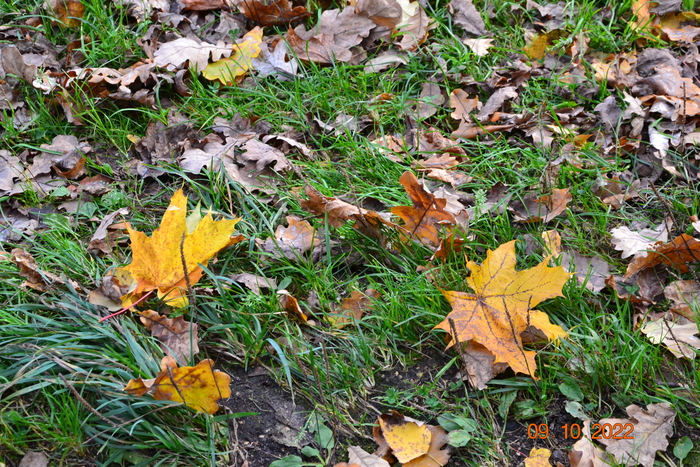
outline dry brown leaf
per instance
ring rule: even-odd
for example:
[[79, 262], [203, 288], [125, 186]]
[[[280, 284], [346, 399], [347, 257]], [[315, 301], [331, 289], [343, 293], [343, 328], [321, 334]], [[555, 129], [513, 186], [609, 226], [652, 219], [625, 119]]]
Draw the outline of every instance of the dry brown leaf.
[[572, 467], [609, 467], [608, 456], [604, 451], [596, 447], [591, 440], [591, 434], [590, 430], [591, 420], [586, 420], [582, 431], [583, 435], [573, 446], [569, 454], [569, 460]]
[[310, 186], [306, 186], [305, 192], [309, 199], [300, 201], [302, 208], [316, 215], [327, 215], [329, 224], [335, 227], [339, 227], [345, 224], [349, 220], [354, 221], [353, 227], [364, 234], [376, 238], [381, 238], [381, 227], [384, 226], [392, 228], [399, 227], [385, 219], [379, 214], [373, 211], [367, 210], [335, 198], [326, 197]]
[[641, 464], [645, 467], [653, 467], [656, 451], [665, 451], [668, 445], [668, 437], [673, 434], [673, 423], [677, 412], [667, 403], [648, 404], [647, 411], [636, 405], [630, 405], [625, 409], [630, 419], [617, 419], [609, 418], [600, 420], [599, 424], [603, 426], [607, 425], [612, 426], [617, 423], [624, 425], [631, 423], [634, 429], [629, 435], [634, 439], [608, 439], [601, 437], [600, 442], [607, 446], [606, 451], [614, 456], [618, 462], [629, 467]]
[[647, 256], [643, 257], [638, 256], [629, 264], [624, 277], [628, 278], [641, 270], [654, 267], [658, 265], [666, 265], [678, 269], [681, 273], [685, 273], [689, 271], [688, 263], [696, 262], [700, 261], [700, 241], [686, 234], [682, 234], [669, 243], [659, 244], [655, 246], [653, 251], [649, 251]]
[[167, 42], [160, 46], [154, 54], [154, 62], [157, 66], [164, 67], [172, 71], [181, 67], [185, 62], [189, 62], [189, 67], [195, 69], [200, 73], [207, 67], [210, 58], [215, 62], [219, 60], [223, 57], [229, 57], [234, 51], [230, 44], [226, 44], [222, 41], [216, 44], [212, 44], [205, 42], [198, 42], [189, 38], [180, 38], [173, 41]]
[[438, 110], [444, 101], [444, 96], [442, 95], [442, 91], [439, 85], [433, 82], [427, 81], [423, 83], [420, 95], [420, 101], [418, 104], [417, 115], [419, 119], [424, 119], [433, 116]]
[[586, 257], [574, 250], [563, 252], [561, 263], [568, 272], [575, 272], [577, 281], [593, 292], [598, 294], [606, 285], [606, 280], [610, 275], [610, 265], [603, 259], [597, 256], [591, 257]]
[[700, 338], [694, 336], [700, 333], [697, 323], [682, 317], [673, 321], [662, 318], [647, 322], [640, 330], [644, 334], [655, 344], [663, 344], [672, 352], [675, 357], [680, 358], [684, 357], [693, 360], [700, 350]]
[[689, 319], [694, 320], [700, 313], [700, 283], [695, 280], [679, 280], [671, 283], [665, 287], [664, 292], [665, 297], [674, 303], [670, 310], [675, 313], [682, 315]]
[[450, 95], [450, 107], [455, 110], [450, 114], [453, 119], [462, 120], [468, 123], [471, 119], [470, 115], [473, 110], [478, 109], [480, 103], [478, 96], [470, 98], [470, 94], [461, 89], [454, 89]]
[[402, 20], [395, 28], [394, 33], [401, 41], [395, 40], [401, 50], [408, 51], [413, 51], [427, 39], [429, 30], [432, 26], [432, 21], [417, 1], [409, 3], [407, 2], [400, 2], [404, 12]]
[[653, 229], [643, 229], [637, 232], [631, 230], [627, 227], [623, 226], [618, 228], [611, 229], [611, 241], [614, 249], [622, 252], [621, 258], [626, 258], [632, 256], [643, 258], [647, 256], [649, 250], [653, 249], [653, 246], [658, 242], [666, 242], [668, 238], [668, 226], [665, 222]]
[[251, 290], [256, 294], [260, 294], [260, 288], [267, 288], [275, 290], [277, 287], [276, 281], [273, 279], [248, 273], [238, 273], [230, 276], [232, 280], [243, 284]]
[[155, 337], [161, 342], [161, 347], [166, 354], [182, 364], [186, 364], [191, 360], [193, 356], [199, 352], [197, 330], [198, 332], [198, 325], [184, 320], [184, 316], [179, 316], [173, 319], [171, 319], [152, 310], [145, 310], [140, 312], [140, 320], [151, 333]]
[[515, 222], [529, 223], [538, 222], [546, 223], [564, 212], [567, 206], [568, 202], [572, 200], [572, 196], [568, 188], [566, 189], [554, 189], [551, 195], [547, 195], [536, 198], [536, 195], [529, 193], [524, 196], [522, 200], [514, 200], [509, 204], [509, 208], [514, 214], [514, 218]]
[[398, 1], [394, 0], [357, 0], [355, 4], [355, 13], [368, 17], [377, 24], [393, 30], [399, 24], [402, 18], [403, 12], [402, 8]]
[[153, 390], [153, 397], [157, 400], [169, 400], [183, 403], [194, 410], [214, 414], [219, 408], [217, 401], [231, 396], [230, 381], [230, 376], [223, 372], [213, 369], [214, 362], [209, 359], [203, 360], [193, 367], [178, 367], [177, 362], [171, 357], [167, 356], [162, 359], [161, 364], [162, 371], [158, 373], [154, 379], [144, 380], [140, 378], [130, 380], [124, 391], [139, 397]]
[[310, 13], [302, 6], [294, 6], [290, 0], [274, 0], [265, 2], [258, 0], [234, 0], [234, 3], [245, 16], [262, 26], [271, 26], [283, 24], [309, 17]]
[[368, 453], [358, 446], [351, 446], [348, 448], [350, 467], [354, 465], [365, 467], [390, 467], [390, 463], [379, 456]]
[[[116, 243], [117, 229], [109, 229], [115, 222], [115, 218], [118, 216], [124, 216], [128, 214], [129, 210], [128, 208], [122, 208], [105, 216], [91, 238], [87, 248], [88, 252], [95, 255], [106, 254], [110, 253], [113, 247]], [[121, 223], [119, 226], [122, 227]]]
[[278, 293], [280, 305], [284, 311], [286, 311], [293, 319], [297, 319], [304, 323], [307, 323], [313, 325], [313, 321], [309, 321], [308, 317], [302, 310], [296, 298], [292, 296], [285, 290], [281, 290], [276, 293]]
[[372, 20], [364, 16], [356, 14], [352, 6], [348, 6], [341, 11], [337, 9], [323, 11], [320, 20], [312, 30], [307, 31], [304, 25], [300, 25], [288, 31], [286, 37], [287, 41], [297, 56], [303, 60], [324, 64], [330, 64], [335, 61], [344, 62], [353, 62], [363, 56], [363, 52], [352, 49], [363, 41], [377, 25]]
[[25, 250], [20, 248], [14, 248], [11, 252], [12, 260], [20, 269], [19, 274], [27, 280], [21, 285], [41, 291], [48, 291], [56, 284], [62, 285], [66, 282], [55, 274], [45, 271], [41, 271], [32, 255]]
[[651, 13], [650, 11], [652, 4], [650, 0], [632, 0], [632, 4], [631, 8], [635, 19], [630, 24], [633, 29], [638, 31], [638, 33], [647, 32], [647, 33], [651, 32]]
[[80, 27], [85, 10], [85, 7], [80, 0], [49, 0], [48, 3], [49, 7], [54, 13], [59, 25], [62, 27], [75, 28]]
[[321, 240], [315, 237], [315, 229], [307, 220], [301, 220], [294, 216], [288, 216], [286, 219], [288, 223], [288, 227], [278, 226], [275, 232], [275, 239], [268, 238], [262, 245], [263, 251], [270, 253], [275, 257], [280, 258], [285, 257], [290, 260], [296, 260], [300, 258], [302, 254], [320, 244]]
[[404, 222], [404, 228], [410, 233], [410, 237], [415, 237], [422, 242], [434, 246], [438, 246], [440, 242], [438, 227], [443, 226], [451, 227], [457, 223], [455, 217], [444, 209], [446, 205], [446, 199], [437, 198], [422, 187], [413, 173], [406, 172], [400, 177], [400, 182], [413, 202], [413, 206], [400, 206], [392, 208], [391, 212], [400, 217]]
[[473, 4], [472, 0], [452, 0], [448, 6], [448, 10], [453, 14], [453, 22], [458, 26], [465, 30], [466, 33], [473, 36], [483, 36], [487, 34], [484, 22], [475, 6]]
[[216, 10], [221, 9], [228, 6], [227, 0], [179, 0], [184, 6], [184, 10], [195, 11], [205, 11]]
[[[561, 327], [552, 324], [546, 314], [532, 308], [545, 299], [562, 296], [562, 287], [571, 276], [560, 266], [552, 268], [547, 266], [549, 258], [545, 258], [539, 265], [524, 271], [516, 271], [515, 240], [499, 246], [495, 251], [488, 251], [486, 259], [481, 265], [471, 261], [466, 264], [471, 273], [465, 280], [474, 293], [451, 291], [441, 291], [453, 307], [449, 315], [435, 327], [450, 333], [450, 346], [457, 342], [464, 343], [473, 340], [483, 345], [496, 356], [495, 363], [505, 362], [515, 371], [533, 376], [536, 368], [534, 351], [524, 351], [521, 335], [531, 326], [540, 330], [551, 341], [568, 335]], [[456, 337], [453, 332], [450, 320], [454, 323]]]

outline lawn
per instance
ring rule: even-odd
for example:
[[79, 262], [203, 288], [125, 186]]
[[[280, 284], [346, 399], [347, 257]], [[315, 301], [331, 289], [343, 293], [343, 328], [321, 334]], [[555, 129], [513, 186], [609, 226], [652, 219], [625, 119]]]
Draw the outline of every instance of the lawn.
[[114, 0], [0, 1], [0, 466], [390, 466], [700, 466], [700, 242], [698, 161], [700, 8], [692, 1], [584, 0], [544, 4], [498, 0], [406, 1]]

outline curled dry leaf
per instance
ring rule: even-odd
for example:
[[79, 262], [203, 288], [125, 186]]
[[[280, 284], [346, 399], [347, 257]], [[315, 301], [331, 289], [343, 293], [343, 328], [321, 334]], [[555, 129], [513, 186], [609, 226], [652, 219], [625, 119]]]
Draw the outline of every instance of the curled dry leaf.
[[615, 457], [616, 461], [628, 467], [641, 464], [645, 467], [653, 467], [657, 451], [665, 451], [668, 445], [668, 437], [673, 434], [673, 423], [677, 412], [667, 403], [659, 403], [657, 404], [648, 404], [647, 411], [636, 405], [630, 405], [625, 409], [630, 419], [619, 419], [609, 418], [600, 420], [599, 424], [603, 426], [608, 425], [612, 426], [617, 423], [624, 425], [631, 423], [634, 428], [630, 434], [633, 439], [607, 439], [603, 437], [598, 441], [607, 446], [606, 451]]
[[140, 313], [140, 320], [151, 333], [155, 337], [161, 342], [161, 347], [167, 355], [182, 363], [186, 363], [190, 361], [193, 356], [199, 352], [197, 330], [198, 332], [198, 325], [184, 320], [184, 316], [179, 316], [173, 319], [171, 319], [152, 310], [145, 310]]
[[314, 324], [313, 321], [309, 321], [308, 317], [302, 310], [296, 298], [292, 296], [285, 290], [278, 291], [280, 305], [284, 311], [286, 311], [293, 319], [297, 319], [303, 322], [303, 323]]
[[[468, 260], [467, 267], [472, 274], [465, 279], [475, 294], [453, 291], [441, 291], [452, 306], [452, 311], [436, 328], [450, 333], [450, 347], [457, 342], [464, 343], [473, 340], [483, 345], [496, 356], [495, 362], [505, 362], [515, 371], [533, 376], [536, 368], [535, 351], [524, 351], [521, 335], [531, 326], [540, 330], [551, 341], [568, 335], [561, 327], [552, 324], [546, 314], [532, 308], [545, 299], [562, 296], [562, 286], [572, 276], [561, 267], [548, 267], [549, 256], [538, 265], [525, 271], [516, 271], [515, 240], [499, 246], [495, 251], [488, 251], [486, 260], [480, 265]], [[454, 332], [449, 320], [454, 322]]]
[[[129, 210], [128, 208], [120, 208], [120, 209], [109, 214], [103, 218], [95, 232], [91, 238], [87, 248], [88, 252], [95, 255], [106, 254], [110, 253], [116, 242], [117, 229], [109, 229], [115, 222], [115, 218], [118, 216], [123, 216], [128, 214]], [[119, 227], [124, 228], [127, 226], [120, 223]]]
[[167, 356], [162, 359], [161, 364], [162, 371], [157, 374], [155, 378], [147, 380], [140, 378], [130, 380], [123, 391], [136, 396], [142, 396], [149, 392], [153, 392], [153, 397], [157, 400], [169, 400], [183, 403], [194, 410], [214, 414], [219, 408], [217, 401], [231, 396], [230, 381], [230, 376], [223, 372], [213, 369], [214, 362], [210, 359], [205, 359], [193, 367], [178, 367], [177, 363], [171, 356]]

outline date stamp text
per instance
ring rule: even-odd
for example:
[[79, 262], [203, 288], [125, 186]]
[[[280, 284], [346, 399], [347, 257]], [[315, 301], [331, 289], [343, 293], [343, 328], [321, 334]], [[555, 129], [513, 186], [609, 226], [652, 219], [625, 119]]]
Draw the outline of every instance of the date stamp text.
[[[546, 439], [552, 437], [562, 437], [565, 439], [580, 439], [583, 435], [583, 430], [580, 424], [566, 424], [558, 428], [557, 433], [554, 433], [547, 424], [529, 424], [527, 428], [527, 434], [530, 439]], [[593, 423], [591, 426], [591, 439], [614, 439], [619, 440], [626, 439], [633, 440], [634, 425], [630, 423], [617, 423], [613, 424], [603, 423]]]

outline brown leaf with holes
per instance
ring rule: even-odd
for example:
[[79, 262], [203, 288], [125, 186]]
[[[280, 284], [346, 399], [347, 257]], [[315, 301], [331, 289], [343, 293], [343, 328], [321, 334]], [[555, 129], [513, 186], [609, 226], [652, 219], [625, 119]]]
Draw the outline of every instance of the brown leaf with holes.
[[382, 226], [394, 228], [399, 226], [385, 219], [377, 212], [364, 209], [336, 198], [326, 197], [310, 186], [306, 186], [305, 192], [309, 199], [301, 201], [301, 207], [306, 210], [316, 215], [321, 216], [327, 215], [329, 224], [335, 227], [339, 227], [345, 224], [348, 220], [354, 221], [353, 227], [364, 234], [371, 237], [378, 238], [382, 237], [381, 230]]
[[155, 337], [160, 341], [161, 347], [166, 354], [183, 364], [189, 362], [193, 356], [199, 352], [197, 335], [198, 325], [184, 320], [184, 316], [179, 316], [173, 319], [171, 319], [152, 310], [145, 310], [140, 312], [140, 320], [151, 333]]
[[130, 380], [124, 391], [136, 396], [142, 396], [149, 392], [153, 392], [153, 397], [157, 400], [169, 400], [183, 403], [197, 411], [213, 414], [219, 409], [218, 400], [231, 397], [230, 376], [223, 372], [213, 369], [214, 361], [210, 359], [205, 359], [193, 367], [178, 367], [177, 363], [171, 356], [167, 356], [162, 359], [161, 364], [162, 371], [157, 374], [155, 378], [147, 380], [140, 378]]
[[674, 267], [683, 274], [689, 271], [688, 263], [696, 262], [700, 262], [700, 241], [686, 234], [682, 234], [670, 242], [656, 245], [645, 257], [636, 256], [628, 266], [624, 278], [628, 278], [642, 270], [660, 265], [664, 265]]
[[437, 198], [422, 187], [412, 172], [405, 172], [400, 178], [400, 182], [413, 202], [413, 206], [399, 206], [392, 208], [391, 212], [400, 217], [404, 222], [404, 229], [409, 232], [411, 238], [416, 238], [423, 243], [436, 247], [440, 244], [439, 226], [451, 227], [457, 223], [455, 217], [444, 209], [448, 202], [443, 198]]

